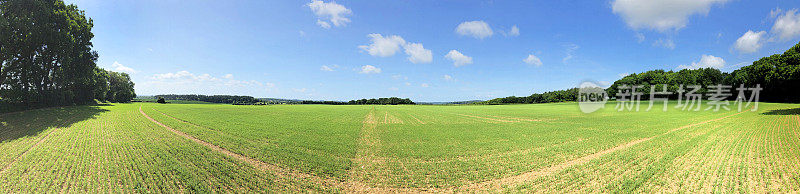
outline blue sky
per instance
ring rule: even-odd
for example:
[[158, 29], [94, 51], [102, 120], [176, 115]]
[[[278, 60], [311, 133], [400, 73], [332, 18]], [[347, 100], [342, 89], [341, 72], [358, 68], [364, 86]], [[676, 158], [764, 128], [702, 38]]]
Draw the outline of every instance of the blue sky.
[[227, 1], [118, 1], [82, 0], [66, 2], [76, 4], [94, 20], [94, 49], [100, 53], [98, 64], [106, 69], [130, 72], [139, 95], [168, 94], [232, 94], [294, 99], [335, 100], [397, 96], [419, 101], [453, 101], [529, 95], [533, 93], [575, 87], [582, 81], [614, 82], [622, 75], [655, 69], [676, 70], [682, 68], [716, 67], [728, 72], [764, 56], [782, 52], [800, 41], [800, 1], [679, 0], [541, 1]]

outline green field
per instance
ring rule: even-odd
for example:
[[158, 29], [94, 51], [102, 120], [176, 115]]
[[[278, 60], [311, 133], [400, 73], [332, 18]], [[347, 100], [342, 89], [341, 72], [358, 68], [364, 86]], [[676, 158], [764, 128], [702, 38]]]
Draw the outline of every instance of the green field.
[[438, 192], [506, 191], [518, 192], [800, 192], [800, 105], [761, 103], [758, 112], [718, 111], [684, 111], [616, 112], [611, 104], [599, 112], [582, 114], [575, 103], [481, 106], [432, 106], [302, 105], [236, 106], [220, 104], [171, 104], [135, 103], [43, 109], [0, 115], [0, 192], [263, 192], [309, 191], [328, 192]]

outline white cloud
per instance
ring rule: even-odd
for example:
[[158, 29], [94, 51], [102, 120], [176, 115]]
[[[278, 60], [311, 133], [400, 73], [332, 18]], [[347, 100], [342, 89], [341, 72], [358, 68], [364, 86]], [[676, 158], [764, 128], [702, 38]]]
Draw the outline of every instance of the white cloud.
[[382, 70], [381, 69], [371, 65], [366, 65], [361, 67], [361, 71], [358, 73], [365, 74], [377, 74], [382, 72]]
[[429, 86], [429, 84], [425, 83], [422, 83], [420, 86], [424, 88], [430, 87]]
[[702, 56], [699, 62], [692, 62], [692, 64], [688, 66], [686, 65], [680, 65], [679, 64], [678, 69], [692, 69], [707, 68], [711, 68], [720, 69], [724, 67], [726, 63], [722, 58], [713, 56], [714, 55], [702, 55]]
[[307, 88], [298, 88], [300, 89], [296, 88], [291, 89], [295, 92], [301, 93], [305, 93], [307, 90]]
[[653, 42], [653, 46], [658, 46], [670, 49], [674, 49], [675, 48], [675, 44], [673, 40], [671, 39], [659, 39]]
[[321, 66], [320, 70], [325, 71], [327, 71], [331, 72], [329, 71], [334, 71], [333, 69], [325, 65]]
[[401, 75], [397, 74], [396, 75], [392, 75], [391, 77], [396, 80], [401, 80], [399, 79], [408, 80], [408, 77], [406, 76]]
[[621, 73], [617, 75], [621, 78], [624, 77], [625, 77], [631, 74], [629, 73]]
[[[275, 83], [264, 83], [253, 80], [236, 80], [232, 74], [227, 74], [220, 77], [216, 77], [209, 74], [196, 74], [186, 71], [180, 71], [172, 73], [155, 74], [149, 78], [149, 81], [143, 82], [141, 86], [143, 94], [228, 94], [247, 94], [258, 88], [262, 88], [268, 91], [275, 87]], [[140, 91], [138, 87], [136, 91]]]
[[326, 29], [330, 29], [331, 27], [331, 25], [329, 23], [318, 19], [316, 23], [321, 27]]
[[214, 77], [209, 74], [203, 74], [198, 76], [197, 75], [197, 79], [201, 81], [216, 81], [220, 79]]
[[778, 7], [778, 8], [771, 10], [770, 13], [769, 17], [771, 18], [775, 18], [782, 13], [783, 13], [784, 9], [783, 11], [782, 9]]
[[407, 86], [410, 86], [412, 84], [409, 82], [405, 82], [406, 87]]
[[730, 72], [740, 68], [744, 66], [750, 65], [754, 62], [752, 61], [744, 61], [746, 62], [741, 62], [731, 65], [727, 65], [723, 68], [725, 69], [719, 69], [725, 72]]
[[116, 60], [112, 65], [112, 67], [113, 71], [120, 72], [122, 72], [132, 74], [136, 73], [137, 71], [129, 67], [125, 66], [124, 65], [119, 63]]
[[362, 45], [358, 47], [367, 52], [373, 56], [386, 57], [393, 56], [401, 47], [405, 45], [405, 41], [402, 37], [395, 35], [384, 37], [380, 34], [369, 34], [368, 37], [370, 37], [372, 43], [369, 45]]
[[798, 13], [798, 9], [794, 9], [787, 11], [782, 15], [778, 14], [783, 11], [779, 10], [781, 9], [777, 9], [776, 13], [770, 13], [773, 14], [779, 15], [772, 28], [772, 33], [777, 35], [782, 40], [788, 40], [797, 37], [800, 33], [800, 14]]
[[507, 32], [503, 32], [504, 35], [507, 36], [511, 37], [515, 37], [520, 35], [519, 29], [515, 24], [510, 30], [510, 31], [506, 33]]
[[322, 65], [320, 69], [322, 71], [326, 71], [330, 72], [335, 71], [335, 69], [339, 67], [338, 65], [334, 65], [330, 66], [326, 65]]
[[[313, 0], [306, 5], [318, 16], [317, 24], [326, 29], [331, 27], [330, 23], [337, 27], [345, 26], [351, 20], [344, 16], [351, 14], [351, 10], [333, 1], [326, 3], [322, 1], [318, 0]], [[323, 21], [327, 19], [329, 21]]]
[[645, 39], [645, 38], [644, 34], [640, 33], [636, 33], [635, 36], [637, 40], [638, 43], [642, 43]]
[[470, 64], [474, 63], [473, 62], [472, 57], [467, 56], [455, 50], [452, 50], [444, 57], [451, 60], [452, 61], [453, 61], [454, 66], [458, 67]]
[[755, 32], [749, 31], [736, 40], [734, 47], [735, 49], [742, 53], [752, 53], [758, 51], [762, 46], [765, 39], [766, 32], [764, 31]]
[[180, 72], [172, 73], [156, 74], [150, 79], [158, 82], [177, 83], [196, 83], [215, 84], [219, 84], [231, 86], [238, 85], [238, 86], [251, 85], [257, 85], [262, 86], [265, 84], [253, 80], [249, 81], [237, 80], [234, 79], [234, 75], [230, 74], [223, 75], [222, 78], [215, 77], [209, 74], [202, 74], [198, 75], [191, 73], [187, 71], [178, 71]]
[[522, 61], [530, 65], [541, 66], [543, 64], [540, 59], [536, 56], [532, 54], [527, 55], [529, 56]]
[[193, 74], [187, 71], [178, 71], [180, 72], [173, 73], [157, 74], [152, 77], [155, 79], [161, 80], [170, 79], [196, 79], [196, 76]]
[[486, 22], [482, 21], [470, 21], [468, 22], [464, 22], [458, 25], [456, 29], [456, 32], [461, 35], [467, 36], [471, 36], [478, 39], [482, 39], [493, 35], [493, 31], [492, 30]]
[[408, 43], [401, 37], [396, 35], [384, 36], [380, 34], [370, 34], [367, 36], [371, 38], [371, 45], [361, 45], [358, 47], [373, 56], [386, 57], [394, 56], [400, 49], [402, 47], [408, 56], [407, 59], [411, 62], [416, 64], [419, 63], [431, 63], [433, 56], [431, 50], [425, 49], [422, 43]]
[[452, 76], [448, 75], [443, 75], [443, 79], [447, 81], [454, 81], [454, 78]]
[[432, 61], [432, 54], [431, 50], [425, 49], [421, 43], [409, 43], [404, 46], [405, 52], [408, 56], [408, 60], [415, 64], [420, 63], [431, 63]]
[[611, 3], [613, 13], [618, 14], [626, 22], [628, 26], [634, 29], [642, 29], [644, 28], [657, 30], [663, 32], [674, 30], [678, 30], [686, 26], [689, 17], [696, 14], [701, 14], [706, 15], [709, 11], [711, 6], [715, 4], [723, 4], [728, 0], [613, 0]]
[[575, 44], [567, 44], [563, 46], [565, 47], [565, 52], [566, 56], [562, 59], [562, 63], [566, 64], [568, 61], [574, 57], [574, 52], [581, 47]]

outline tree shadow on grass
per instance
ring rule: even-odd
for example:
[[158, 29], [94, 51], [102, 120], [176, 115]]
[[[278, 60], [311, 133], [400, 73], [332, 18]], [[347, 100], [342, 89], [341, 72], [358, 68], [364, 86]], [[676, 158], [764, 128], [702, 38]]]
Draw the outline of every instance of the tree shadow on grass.
[[30, 136], [37, 136], [41, 133], [50, 128], [55, 128], [68, 127], [78, 122], [94, 118], [100, 113], [108, 111], [100, 107], [105, 105], [100, 104], [93, 105], [58, 107], [31, 110], [0, 115], [0, 143], [2, 143]]
[[762, 113], [764, 115], [800, 115], [800, 108], [793, 108], [791, 109], [782, 109], [772, 110]]

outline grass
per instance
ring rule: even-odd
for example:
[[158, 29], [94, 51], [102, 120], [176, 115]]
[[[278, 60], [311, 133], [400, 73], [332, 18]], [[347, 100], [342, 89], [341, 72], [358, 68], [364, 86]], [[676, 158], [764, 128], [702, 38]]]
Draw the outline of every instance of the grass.
[[[153, 107], [146, 107], [142, 109], [155, 119], [184, 132], [203, 140], [241, 154], [267, 162], [300, 169], [307, 172], [344, 179], [347, 171], [350, 167], [350, 160], [355, 154], [355, 145], [358, 138], [362, 117], [370, 108], [366, 106], [244, 106], [220, 105], [165, 105], [153, 104]], [[185, 123], [180, 121], [189, 121]]]
[[[582, 114], [575, 103], [483, 106], [415, 106], [301, 105], [237, 106], [218, 104], [171, 104], [135, 103], [110, 106], [83, 106], [36, 110], [0, 116], [3, 128], [0, 132], [0, 167], [8, 166], [8, 170], [0, 171], [0, 191], [10, 192], [89, 191], [124, 192], [275, 192], [298, 191], [344, 192], [368, 188], [390, 189], [369, 191], [479, 191], [483, 190], [521, 192], [541, 191], [558, 192], [798, 192], [800, 185], [800, 121], [797, 111], [800, 105], [761, 103], [759, 112], [711, 111], [690, 112], [677, 110], [641, 112], [616, 112], [611, 104], [602, 110], [591, 114]], [[182, 137], [150, 121], [139, 113], [139, 106], [145, 114], [163, 124], [208, 144], [303, 176], [286, 175], [263, 169]]]
[[114, 106], [85, 106], [54, 109], [44, 109], [3, 116], [3, 137], [0, 147], [3, 151], [1, 161], [5, 169], [0, 174], [0, 191], [7, 193], [30, 192], [34, 193], [67, 192], [170, 192], [178, 191], [201, 192], [289, 191], [315, 189], [300, 183], [277, 184], [277, 177], [215, 152], [182, 138], [147, 120], [137, 111], [138, 105], [122, 104]]
[[[798, 152], [799, 125], [798, 115], [777, 115], [765, 114], [772, 111], [761, 111], [757, 113], [746, 113], [705, 125], [693, 127], [660, 136], [632, 148], [620, 151], [562, 173], [540, 178], [514, 189], [521, 191], [545, 190], [554, 191], [576, 191], [651, 192], [662, 191], [670, 192], [687, 191], [708, 193], [713, 192], [797, 192], [800, 187], [800, 152]], [[762, 109], [772, 110], [797, 106], [795, 105], [769, 104]], [[589, 185], [600, 185], [604, 187], [598, 187]]]

